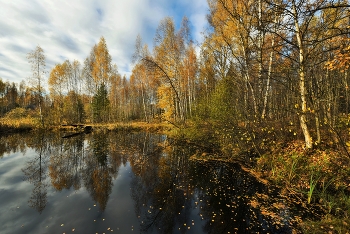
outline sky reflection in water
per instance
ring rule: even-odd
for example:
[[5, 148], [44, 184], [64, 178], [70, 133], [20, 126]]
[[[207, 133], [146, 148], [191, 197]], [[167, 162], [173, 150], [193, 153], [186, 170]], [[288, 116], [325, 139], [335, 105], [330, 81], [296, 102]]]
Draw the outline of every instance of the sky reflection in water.
[[[282, 200], [276, 200], [274, 211], [260, 205], [265, 199], [267, 188], [246, 174], [236, 165], [220, 163], [205, 163], [188, 161], [194, 150], [187, 146], [166, 145], [167, 140], [165, 136], [146, 133], [96, 132], [89, 134], [63, 139], [60, 133], [13, 135], [0, 138], [0, 205], [2, 209], [0, 215], [1, 233], [84, 233], [176, 233], [290, 233], [289, 223], [292, 221], [289, 209]], [[275, 219], [271, 218], [270, 212], [277, 214]]]

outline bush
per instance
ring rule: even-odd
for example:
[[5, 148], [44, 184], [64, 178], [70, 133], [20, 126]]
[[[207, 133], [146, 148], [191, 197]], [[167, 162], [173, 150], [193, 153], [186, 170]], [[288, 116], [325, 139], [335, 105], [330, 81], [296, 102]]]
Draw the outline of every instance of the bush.
[[20, 131], [21, 130], [29, 130], [34, 128], [38, 128], [40, 125], [40, 120], [38, 116], [33, 112], [27, 110], [23, 108], [16, 108], [7, 113], [6, 114], [4, 118], [0, 119], [0, 131], [4, 131], [3, 132], [16, 130]]
[[22, 108], [16, 108], [10, 111], [11, 112], [6, 113], [5, 118], [10, 119], [17, 119], [24, 118], [28, 116], [28, 113], [26, 109]]

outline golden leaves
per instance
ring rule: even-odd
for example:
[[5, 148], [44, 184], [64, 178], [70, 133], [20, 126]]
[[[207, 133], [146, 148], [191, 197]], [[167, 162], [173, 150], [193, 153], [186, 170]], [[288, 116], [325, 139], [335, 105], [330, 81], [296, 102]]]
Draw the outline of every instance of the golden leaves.
[[104, 38], [105, 37], [101, 37], [99, 43], [95, 46], [93, 52], [94, 50], [95, 59], [92, 65], [93, 71], [92, 69], [92, 74], [94, 79], [97, 84], [101, 83], [105, 83], [104, 84], [108, 81], [110, 72], [111, 72], [111, 57], [108, 50], [106, 42]]
[[350, 47], [349, 42], [350, 44], [350, 39], [348, 38], [337, 38], [332, 41], [332, 42], [336, 44], [341, 44], [339, 49], [334, 51], [334, 57], [332, 60], [328, 61], [325, 63], [325, 67], [329, 69], [330, 70], [339, 70], [343, 72], [349, 68], [350, 64]]

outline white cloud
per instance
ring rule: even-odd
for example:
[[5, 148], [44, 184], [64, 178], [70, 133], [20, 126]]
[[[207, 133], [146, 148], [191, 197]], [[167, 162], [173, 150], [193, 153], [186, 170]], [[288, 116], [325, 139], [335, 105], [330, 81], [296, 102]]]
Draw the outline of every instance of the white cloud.
[[167, 16], [173, 17], [177, 24], [181, 23], [182, 17], [186, 15], [191, 20], [193, 40], [201, 42], [201, 35], [206, 23], [207, 5], [206, 0], [195, 0], [191, 1], [183, 0], [178, 1], [150, 0], [106, 0], [102, 1], [92, 0], [63, 0], [59, 1], [43, 0], [14, 0], [3, 2], [0, 11], [0, 64], [0, 77], [11, 82], [18, 83], [31, 75], [30, 66], [26, 58], [27, 54], [39, 45], [43, 48], [46, 57], [47, 71], [49, 72], [55, 64], [62, 63], [66, 59], [72, 60], [77, 59], [82, 63], [89, 54], [91, 49], [99, 40], [101, 36], [105, 37], [113, 62], [117, 64], [120, 73], [129, 75], [132, 68], [131, 58], [134, 51], [136, 36], [140, 34], [144, 42], [152, 46], [156, 29], [161, 19]]

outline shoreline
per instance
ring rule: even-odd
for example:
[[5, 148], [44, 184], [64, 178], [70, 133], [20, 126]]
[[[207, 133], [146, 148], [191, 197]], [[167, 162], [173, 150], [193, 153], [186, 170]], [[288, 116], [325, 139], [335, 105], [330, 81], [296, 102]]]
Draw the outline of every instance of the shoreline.
[[[180, 144], [185, 144], [192, 145], [197, 150], [195, 154], [189, 156], [189, 160], [196, 160], [205, 162], [218, 161], [239, 164], [242, 169], [262, 183], [268, 186], [277, 187], [282, 196], [298, 200], [304, 208], [316, 207], [320, 208], [324, 211], [320, 220], [301, 220], [298, 223], [305, 233], [312, 233], [314, 227], [318, 227], [317, 231], [350, 230], [350, 223], [340, 221], [349, 214], [350, 210], [350, 178], [347, 182], [347, 177], [350, 173], [346, 168], [350, 161], [340, 151], [335, 148], [331, 148], [326, 145], [317, 148], [311, 151], [303, 151], [302, 146], [303, 142], [297, 140], [285, 142], [276, 142], [273, 147], [268, 148], [262, 155], [253, 155], [251, 151], [247, 151], [236, 149], [229, 154], [225, 153], [219, 148], [213, 148], [213, 152], [207, 152], [209, 148], [205, 140], [190, 139], [181, 134], [171, 124], [159, 123], [131, 122], [130, 123], [86, 124], [95, 130], [120, 131], [134, 132], [145, 131], [158, 134], [165, 134]], [[44, 129], [38, 128], [31, 128], [7, 128], [5, 132], [0, 128], [0, 134], [5, 136], [14, 133], [23, 133], [39, 131]], [[74, 131], [73, 127], [53, 126], [45, 130], [54, 131]]]

